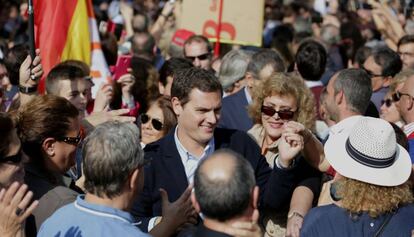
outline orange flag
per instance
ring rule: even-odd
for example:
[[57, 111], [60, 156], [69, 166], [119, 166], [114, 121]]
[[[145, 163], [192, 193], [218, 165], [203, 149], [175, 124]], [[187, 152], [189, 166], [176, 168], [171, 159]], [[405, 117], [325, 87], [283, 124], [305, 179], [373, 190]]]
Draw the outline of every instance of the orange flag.
[[96, 20], [93, 11], [91, 0], [34, 0], [35, 30], [36, 48], [40, 48], [41, 52], [42, 64], [44, 71], [44, 75], [39, 85], [39, 89], [42, 93], [45, 87], [44, 82], [46, 76], [55, 65], [63, 61], [70, 59], [74, 59], [83, 61], [91, 67], [91, 73], [96, 86], [94, 89], [98, 88], [100, 83], [105, 82], [110, 78], [110, 73], [102, 51], [99, 36]]

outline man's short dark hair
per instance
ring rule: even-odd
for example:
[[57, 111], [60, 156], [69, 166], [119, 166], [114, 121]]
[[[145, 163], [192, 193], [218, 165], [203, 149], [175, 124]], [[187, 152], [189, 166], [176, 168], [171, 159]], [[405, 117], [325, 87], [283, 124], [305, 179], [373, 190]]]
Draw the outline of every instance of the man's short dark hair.
[[57, 65], [53, 68], [52, 69], [47, 76], [46, 81], [46, 90], [48, 94], [57, 94], [57, 90], [58, 90], [57, 86], [60, 80], [70, 80], [72, 81], [80, 78], [84, 78], [84, 74], [83, 70], [79, 67], [71, 64], [67, 64], [63, 62]]
[[174, 57], [164, 62], [164, 63], [159, 72], [159, 81], [165, 86], [167, 83], [167, 77], [171, 76], [173, 77], [176, 72], [181, 69], [184, 69], [193, 67], [193, 66], [192, 62], [188, 61], [187, 59], [181, 58], [174, 58]]
[[402, 45], [408, 44], [410, 43], [414, 43], [414, 34], [409, 34], [411, 35], [406, 35], [400, 38], [400, 40], [399, 40], [397, 45], [398, 47], [398, 48]]
[[375, 63], [381, 66], [382, 70], [381, 75], [385, 77], [393, 77], [402, 70], [402, 62], [399, 55], [395, 52], [387, 47], [383, 47], [373, 52], [372, 56], [373, 56]]
[[193, 43], [194, 42], [201, 43], [205, 43], [207, 48], [208, 53], [211, 53], [213, 50], [212, 46], [207, 37], [206, 37], [202, 35], [193, 35], [187, 39], [184, 43], [184, 56], [185, 54], [185, 46]]
[[335, 95], [341, 91], [343, 91], [349, 110], [356, 112], [362, 115], [365, 113], [370, 102], [371, 97], [372, 93], [372, 89], [371, 80], [368, 74], [362, 69], [344, 69], [339, 72], [333, 86]]
[[273, 70], [276, 72], [285, 72], [285, 66], [283, 60], [279, 54], [275, 51], [270, 49], [263, 49], [253, 55], [247, 67], [246, 73], [247, 72], [252, 74], [252, 75], [255, 79], [259, 79], [259, 75], [263, 68], [264, 68], [269, 65], [272, 66]]
[[297, 68], [302, 77], [307, 80], [312, 81], [319, 81], [324, 72], [326, 67], [327, 58], [327, 54], [325, 48], [319, 43], [313, 40], [305, 40], [299, 47], [296, 56], [296, 62]]
[[181, 101], [181, 105], [185, 105], [189, 100], [189, 95], [193, 89], [198, 89], [203, 92], [218, 92], [222, 95], [222, 87], [218, 79], [213, 72], [202, 69], [201, 68], [191, 67], [191, 68], [179, 70], [175, 75], [172, 85], [171, 92], [171, 97], [176, 97]]
[[210, 179], [203, 169], [203, 165], [207, 159], [202, 160], [195, 172], [194, 183], [195, 195], [198, 203], [199, 203], [201, 211], [206, 217], [221, 221], [225, 221], [238, 216], [242, 215], [247, 208], [251, 200], [252, 191], [255, 185], [255, 181], [254, 172], [249, 162], [239, 154], [227, 149], [217, 151], [212, 155], [217, 156], [221, 154], [229, 156], [233, 158], [234, 166], [232, 170], [232, 174], [228, 174], [227, 179]]

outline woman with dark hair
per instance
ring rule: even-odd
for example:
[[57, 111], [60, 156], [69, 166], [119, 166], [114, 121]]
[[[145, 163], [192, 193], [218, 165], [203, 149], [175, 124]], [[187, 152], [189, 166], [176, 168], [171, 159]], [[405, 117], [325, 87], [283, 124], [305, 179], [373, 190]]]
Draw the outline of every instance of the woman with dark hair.
[[[34, 194], [34, 198], [39, 200], [39, 206], [33, 213], [35, 223], [31, 222], [26, 225], [28, 233], [35, 234], [44, 220], [50, 216], [57, 209], [75, 200], [78, 192], [68, 188], [72, 185], [75, 190], [71, 177], [66, 176], [66, 172], [75, 164], [75, 155], [77, 147], [81, 140], [81, 134], [79, 118], [79, 110], [64, 98], [51, 95], [44, 96], [38, 96], [21, 108], [18, 114], [18, 118], [17, 127], [23, 150], [29, 157], [29, 161], [25, 167], [26, 173], [25, 181]], [[32, 225], [36, 224], [36, 228]]]
[[[21, 152], [21, 144], [16, 132], [15, 126], [13, 121], [9, 114], [0, 112], [0, 190], [0, 232], [2, 236], [14, 236], [24, 236], [24, 226], [25, 220], [33, 211], [37, 207], [38, 201], [30, 202], [33, 193], [27, 189], [27, 185], [23, 185], [24, 175], [24, 162], [27, 162], [27, 157]], [[15, 201], [10, 201], [15, 198]]]
[[145, 146], [147, 144], [154, 142], [158, 140], [167, 134], [169, 130], [175, 126], [177, 122], [177, 118], [172, 108], [171, 100], [167, 97], [161, 96], [149, 102], [149, 109], [145, 113], [141, 115], [141, 126], [141, 145]]

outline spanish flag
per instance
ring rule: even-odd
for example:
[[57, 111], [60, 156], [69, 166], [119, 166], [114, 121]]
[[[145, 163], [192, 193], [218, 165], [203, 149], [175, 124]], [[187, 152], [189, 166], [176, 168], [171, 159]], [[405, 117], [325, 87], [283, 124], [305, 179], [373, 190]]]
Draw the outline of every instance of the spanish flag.
[[41, 52], [42, 64], [45, 74], [40, 83], [40, 91], [44, 92], [44, 81], [45, 77], [56, 64], [69, 59], [74, 59], [83, 61], [91, 67], [91, 73], [96, 86], [110, 78], [110, 73], [101, 48], [97, 24], [93, 11], [91, 0], [34, 0], [35, 32], [36, 48], [40, 48]]

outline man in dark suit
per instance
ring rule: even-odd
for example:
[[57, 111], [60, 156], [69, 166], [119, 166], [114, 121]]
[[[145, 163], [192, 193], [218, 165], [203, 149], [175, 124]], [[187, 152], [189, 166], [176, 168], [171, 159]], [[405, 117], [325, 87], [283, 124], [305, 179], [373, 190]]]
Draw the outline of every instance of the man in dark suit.
[[193, 181], [194, 173], [200, 161], [208, 157], [217, 149], [228, 148], [242, 155], [252, 166], [259, 189], [259, 208], [278, 209], [289, 198], [293, 188], [295, 167], [291, 167], [295, 156], [304, 144], [291, 143], [284, 145], [285, 152], [280, 151], [281, 156], [276, 161], [275, 168], [271, 171], [265, 159], [261, 154], [258, 146], [245, 132], [216, 128], [220, 117], [222, 94], [222, 88], [220, 83], [213, 73], [199, 68], [188, 68], [177, 73], [173, 83], [171, 92], [173, 109], [178, 118], [178, 125], [162, 139], [145, 147], [145, 159], [152, 159], [151, 165], [147, 166], [145, 170], [145, 180], [144, 189], [132, 209], [132, 214], [141, 221], [140, 228], [145, 231], [149, 231], [162, 220], [165, 225], [167, 221], [169, 227], [182, 228], [197, 222], [198, 217], [195, 211], [191, 206], [189, 186]]
[[223, 108], [220, 121], [218, 126], [222, 128], [235, 129], [243, 131], [248, 131], [253, 126], [253, 122], [247, 112], [247, 106], [252, 103], [252, 91], [255, 86], [261, 79], [269, 76], [275, 72], [284, 72], [285, 70], [284, 64], [282, 59], [277, 52], [270, 49], [263, 49], [253, 55], [247, 67], [245, 78], [247, 86], [238, 92], [223, 99]]
[[215, 236], [220, 237], [232, 236], [237, 233], [229, 233], [226, 229], [231, 228], [233, 223], [240, 222], [254, 223], [246, 231], [254, 232], [248, 236], [262, 236], [260, 229], [256, 222], [258, 217], [257, 204], [259, 191], [255, 183], [254, 171], [248, 161], [238, 154], [228, 150], [221, 149], [217, 151], [208, 159], [201, 161], [199, 167], [196, 169], [194, 181], [194, 191], [191, 196], [192, 203], [198, 213], [202, 213], [204, 218], [203, 225], [198, 226], [194, 236], [199, 237], [211, 237]]

